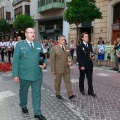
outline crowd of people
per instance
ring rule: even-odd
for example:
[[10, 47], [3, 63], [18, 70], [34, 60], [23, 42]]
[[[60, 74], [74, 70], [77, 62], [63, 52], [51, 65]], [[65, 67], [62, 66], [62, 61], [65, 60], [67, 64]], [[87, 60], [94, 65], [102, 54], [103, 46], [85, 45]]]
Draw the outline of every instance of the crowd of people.
[[[117, 71], [120, 72], [120, 65], [119, 54], [120, 44], [119, 46], [120, 42], [120, 38], [119, 38], [116, 40], [114, 40], [114, 44], [112, 46], [111, 43], [112, 42], [108, 41], [104, 42], [103, 38], [101, 37], [99, 37], [98, 44], [96, 47], [93, 42], [90, 42], [92, 46], [93, 51], [96, 57], [94, 58], [96, 58], [98, 67], [103, 66], [110, 67], [115, 70], [119, 70]], [[0, 47], [1, 61], [4, 62], [4, 56], [6, 55], [8, 58], [8, 62], [11, 62], [11, 57], [13, 57], [14, 50], [16, 46], [17, 43], [22, 40], [21, 37], [22, 36], [17, 36], [19, 37], [12, 39], [11, 37], [8, 42], [7, 40], [3, 39], [0, 42]], [[49, 58], [50, 54], [50, 51], [53, 46], [58, 45], [58, 41], [57, 40], [53, 40], [52, 39], [48, 40], [39, 40], [39, 41], [41, 44], [43, 49], [43, 53], [44, 53], [46, 58]], [[70, 43], [69, 48], [70, 46], [70, 52], [73, 60], [77, 62], [78, 65], [77, 58], [76, 50], [77, 46], [78, 45], [80, 44], [80, 40], [77, 45], [75, 43], [73, 39]], [[103, 63], [105, 60], [105, 65]], [[67, 41], [65, 44], [67, 45]]]
[[14, 39], [10, 38], [9, 41], [8, 41], [4, 39], [3, 38], [1, 42], [0, 40], [0, 51], [1, 57], [1, 61], [4, 62], [4, 57], [5, 55], [8, 56], [8, 62], [11, 62], [11, 57], [13, 57], [14, 50], [16, 46], [17, 43], [22, 40], [20, 35], [19, 37], [18, 35], [17, 40], [15, 37]]
[[[25, 31], [26, 40], [22, 40], [20, 36], [18, 36], [17, 39], [15, 38], [5, 42], [4, 38], [0, 43], [1, 57], [1, 59], [4, 63], [4, 55], [8, 55], [8, 62], [12, 62], [11, 61], [10, 57], [13, 56], [12, 69], [12, 73], [13, 81], [16, 83], [20, 82], [20, 88], [19, 92], [20, 104], [19, 104], [23, 113], [28, 113], [29, 111], [27, 108], [27, 102], [28, 90], [31, 85], [32, 99], [32, 105], [34, 113], [34, 117], [39, 119], [37, 120], [46, 120], [46, 118], [42, 115], [41, 110], [41, 89], [43, 77], [43, 74], [42, 69], [46, 69], [47, 65], [47, 61], [46, 59], [50, 57], [50, 64], [51, 72], [54, 76], [55, 78], [54, 82], [55, 92], [56, 98], [61, 99], [62, 99], [60, 89], [62, 77], [63, 77], [65, 84], [69, 100], [73, 100], [76, 96], [72, 89], [72, 85], [70, 79], [70, 67], [71, 65], [72, 67], [74, 58], [78, 64], [79, 72], [80, 72], [79, 81], [79, 88], [80, 92], [82, 95], [86, 95], [84, 85], [85, 76], [87, 77], [88, 85], [88, 95], [89, 95], [95, 98], [97, 96], [94, 91], [93, 86], [93, 61], [95, 60], [95, 56], [98, 56], [98, 66], [104, 65], [103, 64], [103, 60], [107, 61], [106, 62], [106, 67], [110, 67], [111, 63], [116, 70], [118, 66], [118, 72], [120, 72], [120, 38], [118, 38], [114, 44], [115, 45], [111, 45], [109, 40], [105, 43], [101, 37], [99, 39], [97, 47], [94, 46], [93, 42], [89, 43], [89, 36], [87, 32], [83, 33], [81, 36], [81, 42], [79, 41], [77, 45], [75, 44], [73, 40], [71, 41], [70, 45], [66, 45], [66, 39], [64, 35], [59, 35], [57, 42], [51, 39], [52, 40], [43, 40], [35, 41], [35, 32], [33, 28], [27, 28]], [[43, 58], [42, 63], [40, 58], [42, 54], [44, 55], [44, 60]], [[13, 55], [14, 52], [14, 57]], [[116, 62], [116, 67], [115, 65]]]
[[110, 67], [114, 70], [118, 70], [119, 73], [120, 71], [120, 66], [119, 68], [120, 64], [119, 66], [120, 62], [120, 55], [119, 57], [120, 51], [119, 53], [120, 47], [120, 39], [118, 36], [117, 40], [114, 40], [114, 44], [112, 46], [111, 41], [109, 41], [103, 42], [105, 41], [101, 38], [103, 37], [100, 37], [98, 43], [97, 47], [95, 47], [92, 43], [94, 53], [99, 57], [97, 59], [98, 63], [98, 67], [103, 66], [103, 62], [105, 61], [105, 65], [106, 67]]

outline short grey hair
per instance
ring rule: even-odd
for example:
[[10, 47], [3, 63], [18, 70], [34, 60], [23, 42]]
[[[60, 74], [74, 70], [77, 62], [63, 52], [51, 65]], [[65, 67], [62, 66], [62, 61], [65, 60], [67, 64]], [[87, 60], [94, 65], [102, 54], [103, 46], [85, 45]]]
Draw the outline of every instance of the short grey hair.
[[66, 37], [63, 35], [59, 35], [58, 38], [58, 40], [63, 37]]
[[25, 34], [29, 28], [35, 29], [31, 27], [29, 27], [25, 29]]

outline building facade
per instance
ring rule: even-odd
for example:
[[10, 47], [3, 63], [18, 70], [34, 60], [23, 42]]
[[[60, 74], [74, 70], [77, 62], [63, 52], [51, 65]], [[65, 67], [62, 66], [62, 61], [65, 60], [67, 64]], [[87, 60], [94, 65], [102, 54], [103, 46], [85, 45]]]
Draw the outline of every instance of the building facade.
[[[76, 27], [74, 24], [71, 25], [63, 20], [63, 13], [65, 9], [66, 3], [67, 2], [71, 1], [69, 0], [0, 0], [0, 19], [3, 18], [5, 18], [8, 22], [12, 24], [15, 18], [18, 14], [24, 14], [32, 16], [35, 20], [36, 24], [35, 26], [36, 34], [36, 40], [43, 39], [50, 39], [57, 40], [58, 36], [58, 35], [62, 34], [65, 35], [66, 39], [68, 43], [72, 40], [76, 41], [77, 36]], [[88, 32], [90, 37], [90, 41], [92, 41], [97, 45], [99, 36], [100, 37], [102, 37], [104, 41], [110, 40], [113, 45], [114, 42], [120, 34], [120, 0], [96, 0], [96, 4], [98, 8], [99, 7], [103, 17], [102, 19], [96, 19], [95, 21], [91, 21], [91, 22], [87, 24], [82, 24], [82, 22], [79, 26], [79, 36], [84, 32]], [[17, 32], [12, 35], [15, 37], [16, 37], [18, 33]]]
[[103, 14], [103, 19], [101, 20], [95, 20], [94, 25], [94, 41], [96, 44], [98, 40], [98, 36], [99, 38], [100, 36], [104, 38], [102, 39], [105, 41], [111, 41], [112, 45], [114, 43], [114, 39], [115, 41], [119, 35], [120, 37], [120, 0], [97, 0], [97, 4], [96, 2], [97, 5], [100, 9]]
[[[30, 6], [31, 6], [30, 12], [32, 17], [33, 15], [36, 22], [36, 26], [35, 27], [37, 34], [36, 40], [37, 39], [50, 39], [57, 40], [59, 35], [62, 34], [64, 34], [66, 36], [67, 42], [69, 39], [69, 24], [67, 22], [63, 21], [63, 14], [65, 7], [66, 0], [35, 0], [37, 1], [31, 0]], [[37, 6], [39, 7], [36, 7]]]
[[[89, 33], [90, 37], [90, 41], [94, 42], [95, 45], [97, 45], [99, 37], [102, 37], [104, 41], [111, 41], [112, 45], [114, 43], [114, 39], [115, 41], [119, 35], [120, 37], [120, 0], [96, 0], [96, 4], [98, 8], [99, 7], [103, 17], [102, 19], [97, 19], [90, 24], [86, 25], [88, 26], [82, 25], [80, 23], [79, 30], [79, 35], [81, 35], [81, 33], [86, 31], [87, 32]], [[70, 31], [70, 40], [72, 40], [72, 39], [76, 41], [76, 30], [73, 29], [77, 26], [73, 25], [71, 25], [70, 28], [71, 28]]]

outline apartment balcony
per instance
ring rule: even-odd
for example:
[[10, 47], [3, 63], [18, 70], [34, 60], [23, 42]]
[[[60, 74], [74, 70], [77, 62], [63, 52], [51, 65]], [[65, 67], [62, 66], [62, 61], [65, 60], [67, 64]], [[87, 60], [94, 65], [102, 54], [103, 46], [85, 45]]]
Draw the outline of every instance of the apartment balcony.
[[13, 4], [12, 2], [13, 6], [14, 6], [23, 2], [30, 2], [30, 0], [13, 0]]
[[42, 12], [50, 10], [54, 10], [63, 9], [65, 8], [65, 0], [38, 0], [38, 12]]

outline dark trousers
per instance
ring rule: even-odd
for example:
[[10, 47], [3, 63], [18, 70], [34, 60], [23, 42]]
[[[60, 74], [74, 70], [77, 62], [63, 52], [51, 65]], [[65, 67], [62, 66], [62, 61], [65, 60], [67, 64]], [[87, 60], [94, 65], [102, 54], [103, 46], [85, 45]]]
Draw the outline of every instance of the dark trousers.
[[14, 52], [14, 48], [11, 52], [11, 57], [13, 57]]
[[1, 60], [4, 61], [4, 49], [2, 49], [1, 52]]
[[79, 83], [79, 88], [81, 93], [84, 92], [84, 83], [85, 75], [86, 75], [88, 83], [88, 94], [90, 94], [94, 93], [93, 89], [92, 80], [93, 69], [86, 69], [84, 70], [80, 70], [80, 74]]
[[71, 49], [71, 54], [73, 60], [74, 49]]
[[10, 60], [11, 55], [11, 51], [8, 51], [8, 61], [11, 62], [11, 58]]

